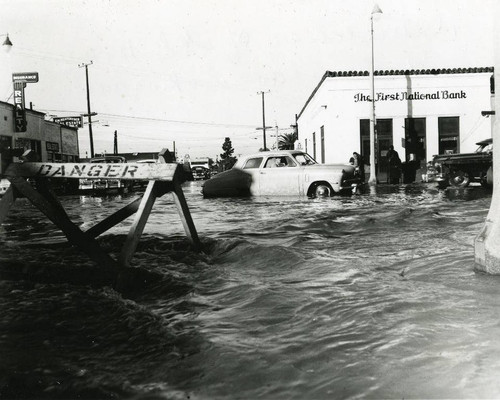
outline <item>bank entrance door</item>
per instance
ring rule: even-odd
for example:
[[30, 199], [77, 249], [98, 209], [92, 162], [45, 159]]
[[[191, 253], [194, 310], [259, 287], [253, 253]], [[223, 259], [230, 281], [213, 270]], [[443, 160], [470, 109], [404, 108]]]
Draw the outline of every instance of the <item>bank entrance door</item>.
[[387, 153], [391, 145], [393, 145], [393, 119], [377, 119], [376, 129], [377, 169], [377, 177], [379, 182], [388, 182], [388, 170]]
[[[375, 147], [376, 168], [377, 178], [379, 182], [387, 183], [388, 175], [388, 166], [386, 156], [389, 149], [389, 146], [393, 144], [393, 119], [377, 119]], [[370, 155], [370, 119], [364, 119], [360, 121], [360, 131], [361, 149], [365, 164], [369, 165]]]

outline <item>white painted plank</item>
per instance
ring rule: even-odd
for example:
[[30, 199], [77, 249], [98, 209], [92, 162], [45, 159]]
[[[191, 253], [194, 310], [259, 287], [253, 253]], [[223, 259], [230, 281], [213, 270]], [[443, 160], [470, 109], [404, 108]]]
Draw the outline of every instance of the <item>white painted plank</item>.
[[168, 181], [172, 181], [177, 170], [183, 167], [176, 163], [167, 164], [163, 163], [53, 163], [31, 162], [25, 162], [23, 163], [14, 163], [10, 164], [5, 174], [8, 177], [18, 176], [22, 177], [45, 178], [95, 179], [147, 180]]

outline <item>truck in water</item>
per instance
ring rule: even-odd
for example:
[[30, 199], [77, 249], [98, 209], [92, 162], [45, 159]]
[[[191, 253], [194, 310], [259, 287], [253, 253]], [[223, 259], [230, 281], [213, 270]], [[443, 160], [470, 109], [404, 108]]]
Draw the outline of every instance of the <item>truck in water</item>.
[[197, 158], [190, 161], [191, 170], [194, 180], [206, 180], [210, 178], [212, 174], [213, 160], [208, 157], [204, 158]]
[[493, 143], [492, 139], [488, 139], [475, 143], [479, 146], [476, 151], [472, 153], [444, 154], [434, 156], [433, 163], [438, 173], [435, 179], [442, 189], [448, 186], [457, 187], [466, 187], [472, 182], [477, 182], [486, 187], [491, 187], [493, 183], [493, 175], [492, 161]]

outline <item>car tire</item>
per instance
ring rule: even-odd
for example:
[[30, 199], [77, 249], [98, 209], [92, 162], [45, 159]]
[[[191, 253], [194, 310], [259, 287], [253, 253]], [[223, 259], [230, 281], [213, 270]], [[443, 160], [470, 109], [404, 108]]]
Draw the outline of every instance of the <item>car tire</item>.
[[333, 190], [330, 185], [326, 184], [317, 184], [314, 189], [313, 193], [315, 198], [316, 197], [331, 197], [333, 193]]
[[490, 166], [486, 173], [482, 178], [481, 181], [481, 185], [484, 187], [489, 189], [493, 187], [493, 168], [494, 167]]
[[455, 171], [450, 174], [449, 180], [449, 184], [454, 187], [467, 187], [470, 183], [470, 179], [468, 174], [462, 171]]

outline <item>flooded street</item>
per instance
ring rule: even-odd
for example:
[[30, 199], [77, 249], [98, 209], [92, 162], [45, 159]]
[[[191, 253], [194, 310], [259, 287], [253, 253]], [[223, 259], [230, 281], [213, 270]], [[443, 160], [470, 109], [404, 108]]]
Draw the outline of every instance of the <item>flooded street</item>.
[[[117, 290], [97, 284], [99, 273], [86, 256], [67, 246], [63, 235], [25, 200], [18, 200], [6, 222], [0, 228], [0, 320], [1, 398], [248, 399], [491, 398], [500, 396], [500, 278], [475, 272], [473, 241], [484, 223], [492, 195], [478, 185], [467, 189], [439, 191], [433, 183], [392, 186], [380, 185], [359, 196], [322, 199], [293, 198], [203, 199], [200, 182], [184, 184], [184, 191], [197, 229], [206, 250], [204, 255], [191, 252], [170, 195], [158, 199], [132, 263], [136, 268]], [[62, 200], [72, 219], [85, 229], [134, 199], [134, 195], [102, 197], [70, 196]], [[106, 247], [118, 251], [131, 223], [131, 218], [99, 238]]]

